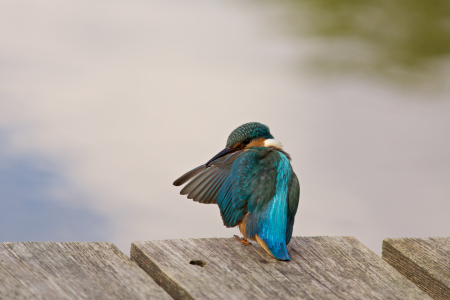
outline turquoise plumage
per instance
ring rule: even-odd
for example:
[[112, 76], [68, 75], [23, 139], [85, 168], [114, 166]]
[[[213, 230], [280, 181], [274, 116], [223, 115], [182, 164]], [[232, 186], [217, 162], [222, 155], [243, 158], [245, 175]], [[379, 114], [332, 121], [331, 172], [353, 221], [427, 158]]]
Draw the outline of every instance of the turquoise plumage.
[[234, 130], [228, 138], [226, 148], [206, 163], [188, 172], [175, 181], [174, 185], [179, 186], [192, 179], [180, 192], [189, 198], [202, 203], [217, 203], [225, 226], [230, 227], [238, 226], [244, 237], [241, 241], [248, 244], [247, 239], [255, 240], [270, 254], [279, 260], [291, 260], [286, 247], [291, 239], [295, 215], [297, 210], [300, 190], [298, 180], [290, 164], [290, 157], [282, 148], [281, 144], [274, 140], [267, 126], [256, 122], [251, 122], [243, 125]]

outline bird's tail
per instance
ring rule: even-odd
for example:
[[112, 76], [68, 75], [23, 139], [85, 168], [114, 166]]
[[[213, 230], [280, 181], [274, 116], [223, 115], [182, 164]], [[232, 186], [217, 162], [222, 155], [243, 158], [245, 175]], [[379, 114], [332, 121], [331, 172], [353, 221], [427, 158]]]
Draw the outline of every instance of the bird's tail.
[[287, 249], [285, 241], [283, 241], [279, 243], [272, 243], [270, 242], [266, 243], [259, 235], [255, 235], [256, 240], [261, 247], [268, 253], [272, 255], [275, 258], [279, 260], [290, 261], [291, 259], [287, 251]]

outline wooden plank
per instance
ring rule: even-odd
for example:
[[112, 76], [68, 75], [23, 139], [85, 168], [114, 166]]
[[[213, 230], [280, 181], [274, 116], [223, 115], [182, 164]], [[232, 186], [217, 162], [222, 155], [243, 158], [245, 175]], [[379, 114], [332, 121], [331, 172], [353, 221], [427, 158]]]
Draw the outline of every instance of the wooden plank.
[[292, 261], [288, 262], [276, 261], [254, 242], [252, 246], [244, 245], [233, 238], [225, 239], [198, 239], [134, 242], [131, 249], [131, 259], [135, 261], [146, 271], [170, 294], [176, 299], [331, 299], [431, 299], [430, 297], [379, 257], [355, 239], [351, 237], [311, 237], [303, 238], [297, 237], [292, 239], [288, 248]]
[[[285, 289], [292, 295], [291, 299], [341, 299], [328, 289], [324, 289], [320, 282], [311, 276], [305, 276], [307, 270], [303, 270], [297, 262], [292, 256], [294, 252], [291, 244], [288, 249], [292, 259], [292, 261], [287, 263], [281, 263], [271, 257], [254, 242], [254, 246], [248, 247], [242, 247], [241, 243], [237, 242], [232, 239], [226, 240], [226, 242], [231, 248], [242, 256], [247, 262], [256, 261], [262, 271], [257, 269], [255, 273], [266, 273], [273, 277], [276, 281], [274, 284], [281, 286]], [[313, 288], [304, 288], [305, 286], [311, 287]]]
[[382, 258], [391, 265], [435, 299], [450, 299], [450, 237], [445, 238], [425, 238], [427, 239], [411, 238], [385, 239], [383, 242]]
[[24, 242], [20, 243], [0, 243], [0, 299], [172, 299], [165, 291], [154, 282], [149, 276], [114, 245], [106, 242], [80, 243], [71, 242], [67, 243], [45, 242]]

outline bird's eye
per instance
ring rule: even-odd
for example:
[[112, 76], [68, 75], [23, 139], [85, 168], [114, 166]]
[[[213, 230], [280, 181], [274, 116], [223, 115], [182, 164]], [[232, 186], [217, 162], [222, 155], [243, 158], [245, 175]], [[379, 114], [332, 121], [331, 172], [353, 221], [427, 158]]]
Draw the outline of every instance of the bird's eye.
[[242, 144], [246, 145], [250, 143], [250, 139], [248, 138], [242, 142], [244, 143]]

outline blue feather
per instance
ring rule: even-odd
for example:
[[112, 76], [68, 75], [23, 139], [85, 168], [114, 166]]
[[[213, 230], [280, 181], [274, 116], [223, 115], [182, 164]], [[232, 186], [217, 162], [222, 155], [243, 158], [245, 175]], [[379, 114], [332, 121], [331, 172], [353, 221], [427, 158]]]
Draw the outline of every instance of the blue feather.
[[260, 229], [258, 235], [266, 244], [268, 248], [274, 256], [275, 258], [283, 260], [290, 260], [286, 247], [287, 219], [287, 214], [288, 180], [291, 175], [291, 169], [289, 161], [285, 155], [279, 152], [280, 159], [277, 170], [276, 187], [276, 192], [274, 196], [271, 200], [265, 212], [259, 218], [259, 227]]

